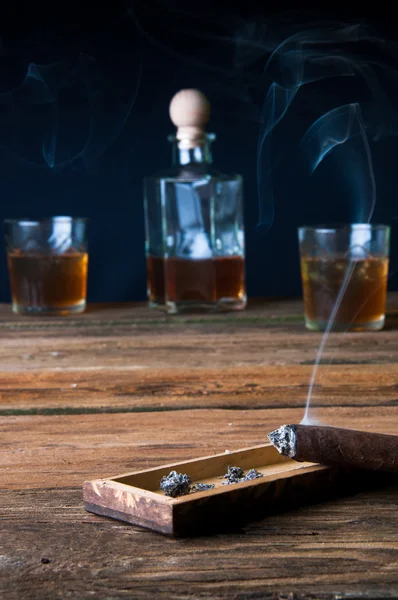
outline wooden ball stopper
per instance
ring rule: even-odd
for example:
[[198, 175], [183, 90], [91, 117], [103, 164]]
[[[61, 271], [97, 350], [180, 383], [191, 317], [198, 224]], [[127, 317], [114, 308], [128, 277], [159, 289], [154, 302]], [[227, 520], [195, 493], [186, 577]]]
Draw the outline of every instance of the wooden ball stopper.
[[205, 138], [204, 128], [210, 117], [210, 105], [204, 94], [198, 90], [194, 89], [184, 89], [177, 93], [171, 101], [169, 111], [171, 120], [177, 128], [177, 139], [187, 148], [191, 147], [204, 142]]

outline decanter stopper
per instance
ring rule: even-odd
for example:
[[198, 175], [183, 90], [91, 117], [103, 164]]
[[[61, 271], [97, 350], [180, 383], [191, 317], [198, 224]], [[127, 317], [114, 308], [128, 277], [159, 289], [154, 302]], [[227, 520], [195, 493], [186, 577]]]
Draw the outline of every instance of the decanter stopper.
[[179, 143], [179, 147], [188, 149], [205, 143], [206, 139], [206, 135], [204, 129], [210, 117], [210, 105], [204, 94], [198, 90], [194, 89], [185, 89], [178, 92], [172, 99], [169, 110], [171, 120], [177, 128], [177, 132], [176, 136]]

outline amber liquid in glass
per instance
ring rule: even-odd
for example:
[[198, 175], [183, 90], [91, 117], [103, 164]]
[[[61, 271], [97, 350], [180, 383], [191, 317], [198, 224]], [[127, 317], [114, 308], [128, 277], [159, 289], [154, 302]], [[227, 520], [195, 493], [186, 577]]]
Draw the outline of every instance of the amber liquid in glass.
[[146, 262], [147, 264], [147, 292], [150, 306], [162, 306], [165, 302], [165, 286], [164, 263], [163, 257], [147, 256]]
[[306, 319], [310, 327], [324, 329], [328, 323], [341, 289], [347, 275], [347, 285], [335, 317], [335, 328], [350, 326], [353, 329], [370, 328], [384, 323], [388, 270], [388, 258], [349, 259], [345, 258], [314, 258], [302, 257], [301, 262], [301, 268]]
[[217, 257], [208, 259], [195, 259], [169, 258], [165, 259], [158, 257], [148, 256], [147, 261], [148, 293], [150, 303], [160, 305], [164, 304], [167, 296], [167, 301], [178, 304], [186, 302], [194, 304], [226, 302], [230, 301], [244, 302], [245, 295], [244, 276], [244, 259], [240, 256]]
[[87, 279], [88, 253], [70, 252], [61, 255], [33, 253], [11, 252], [7, 255], [13, 307], [14, 312], [19, 312], [65, 314], [71, 312], [80, 312], [85, 309]]

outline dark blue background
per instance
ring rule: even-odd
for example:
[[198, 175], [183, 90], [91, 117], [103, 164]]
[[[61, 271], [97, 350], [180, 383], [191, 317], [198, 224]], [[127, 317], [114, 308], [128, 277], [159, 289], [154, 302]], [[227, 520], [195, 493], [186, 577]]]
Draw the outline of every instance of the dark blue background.
[[[89, 217], [90, 264], [88, 297], [90, 301], [124, 301], [145, 299], [144, 221], [142, 195], [142, 177], [169, 166], [172, 155], [166, 137], [173, 130], [168, 115], [168, 103], [175, 92], [184, 87], [200, 87], [213, 103], [209, 129], [218, 135], [213, 151], [215, 165], [224, 172], [240, 172], [244, 177], [248, 291], [250, 296], [281, 296], [301, 294], [296, 233], [299, 224], [333, 221], [352, 221], [358, 219], [369, 177], [350, 161], [348, 153], [332, 152], [311, 178], [303, 164], [297, 144], [308, 126], [322, 114], [319, 96], [332, 106], [346, 94], [361, 96], [362, 90], [339, 91], [336, 81], [321, 83], [301, 95], [275, 135], [274, 202], [267, 193], [260, 195], [266, 219], [260, 225], [256, 162], [262, 107], [269, 83], [262, 77], [267, 51], [256, 43], [242, 54], [241, 38], [261, 40], [274, 11], [267, 5], [268, 15], [256, 2], [232, 5], [202, 2], [199, 9], [186, 2], [112, 2], [89, 8], [82, 3], [55, 4], [48, 9], [38, 3], [16, 2], [0, 13], [0, 217], [34, 217], [65, 214]], [[392, 135], [371, 144], [378, 195], [374, 221], [390, 222], [393, 229], [390, 289], [398, 289], [398, 281], [394, 273], [398, 261], [396, 136]], [[9, 293], [4, 244], [0, 244], [0, 301], [9, 301]], [[384, 25], [382, 36], [394, 37], [395, 22], [380, 9], [380, 19], [372, 13], [372, 23], [379, 26], [382, 20], [389, 23], [388, 31]], [[344, 13], [320, 15], [324, 18], [370, 17], [346, 9]], [[397, 104], [394, 87], [390, 89], [392, 105]], [[310, 19], [320, 18], [310, 11]], [[355, 153], [355, 143], [347, 149]]]

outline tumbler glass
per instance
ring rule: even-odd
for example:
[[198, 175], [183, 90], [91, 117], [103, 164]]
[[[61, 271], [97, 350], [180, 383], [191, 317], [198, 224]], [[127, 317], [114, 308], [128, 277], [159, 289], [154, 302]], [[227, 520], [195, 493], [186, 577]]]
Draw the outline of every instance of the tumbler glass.
[[298, 233], [305, 316], [305, 322], [308, 329], [323, 332], [330, 324], [331, 331], [360, 330], [380, 330], [384, 327], [389, 258], [390, 227], [385, 225], [357, 224], [347, 224], [338, 226], [300, 227]]
[[58, 216], [44, 219], [5, 219], [4, 225], [12, 303], [12, 310], [16, 313], [38, 315], [66, 315], [83, 312], [86, 306], [87, 271], [88, 267], [87, 238], [87, 220], [83, 218], [75, 218], [67, 216]]

